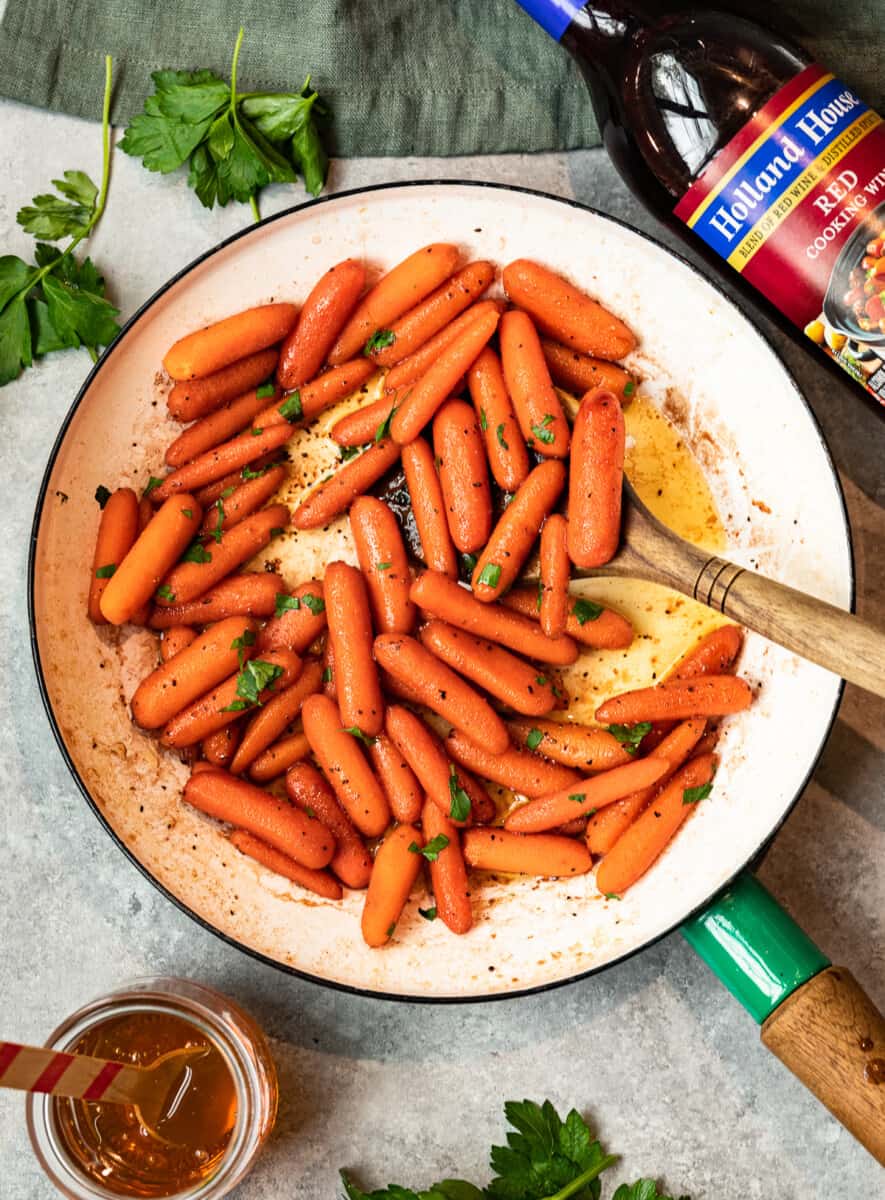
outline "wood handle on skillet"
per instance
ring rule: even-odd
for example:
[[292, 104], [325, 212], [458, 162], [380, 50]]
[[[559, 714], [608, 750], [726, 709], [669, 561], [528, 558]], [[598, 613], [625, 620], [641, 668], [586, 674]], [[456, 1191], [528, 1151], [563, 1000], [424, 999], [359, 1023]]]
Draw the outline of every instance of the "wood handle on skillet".
[[623, 546], [614, 560], [602, 569], [574, 572], [576, 576], [607, 574], [631, 576], [667, 585], [727, 615], [737, 622], [877, 695], [885, 697], [885, 631], [826, 602], [719, 558], [677, 536], [651, 515], [627, 483], [624, 496]]
[[819, 973], [785, 999], [762, 1026], [761, 1040], [805, 1085], [879, 1162], [885, 1165], [885, 1019], [846, 968], [830, 966]]

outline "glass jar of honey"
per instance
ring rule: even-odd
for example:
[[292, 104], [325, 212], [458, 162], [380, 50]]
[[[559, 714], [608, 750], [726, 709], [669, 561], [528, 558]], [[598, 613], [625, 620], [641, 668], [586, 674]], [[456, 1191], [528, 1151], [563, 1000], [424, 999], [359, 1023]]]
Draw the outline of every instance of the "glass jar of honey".
[[92, 1002], [75, 1012], [54, 1031], [46, 1043], [50, 1048], [145, 1066], [172, 1050], [202, 1048], [205, 1053], [192, 1057], [175, 1100], [175, 1141], [144, 1124], [136, 1107], [35, 1094], [27, 1097], [27, 1124], [33, 1148], [48, 1177], [68, 1200], [118, 1200], [123, 1197], [217, 1200], [237, 1185], [249, 1171], [273, 1126], [278, 1098], [276, 1071], [264, 1036], [253, 1020], [230, 999], [207, 987], [182, 979], [152, 978], [136, 982]]

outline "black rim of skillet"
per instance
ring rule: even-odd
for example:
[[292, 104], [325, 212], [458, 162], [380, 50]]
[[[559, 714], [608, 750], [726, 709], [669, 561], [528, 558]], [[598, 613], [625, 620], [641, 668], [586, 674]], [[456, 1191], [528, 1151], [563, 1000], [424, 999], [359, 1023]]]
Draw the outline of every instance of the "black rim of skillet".
[[859, 264], [864, 254], [866, 244], [870, 239], [871, 230], [866, 224], [885, 211], [885, 204], [879, 204], [868, 216], [865, 222], [860, 224], [843, 247], [832, 269], [828, 286], [822, 306], [825, 319], [832, 328], [853, 340], [871, 347], [882, 347], [885, 343], [885, 333], [861, 330], [852, 311], [844, 302], [842, 296], [847, 291], [850, 271]]
[[[553, 990], [580, 981], [622, 963], [667, 937], [710, 904], [763, 855], [809, 783], [836, 719], [846, 684], [841, 682], [827, 727], [803, 779], [781, 817], [752, 853], [732, 872], [727, 881], [663, 931], [612, 960], [573, 975], [530, 987], [477, 995], [435, 997], [374, 990], [327, 979], [276, 960], [216, 928], [160, 882], [135, 855], [109, 823], [76, 768], [53, 712], [39, 651], [34, 605], [37, 538], [51, 474], [73, 417], [107, 359], [123, 345], [127, 334], [161, 296], [203, 262], [241, 239], [290, 215], [355, 196], [387, 191], [432, 187], [476, 188], [522, 194], [586, 212], [621, 227], [676, 259], [711, 287], [746, 320], [751, 318], [727, 295], [721, 286], [681, 255], [626, 222], [580, 202], [529, 188], [493, 182], [449, 179], [430, 179], [411, 182], [394, 182], [346, 190], [292, 206], [234, 234], [202, 254], [176, 273], [137, 309], [111, 345], [92, 368], [65, 417], [52, 448], [38, 494], [29, 547], [27, 591], [30, 642], [41, 698], [60, 752], [83, 797], [112, 840], [128, 859], [164, 896], [199, 925], [223, 941], [259, 961], [284, 973], [337, 991], [362, 997], [418, 1004], [466, 1004], [508, 1000]], [[766, 335], [755, 330], [778, 361], [803, 404], [819, 439], [837, 491], [849, 552], [850, 611], [855, 612], [856, 594], [853, 541], [843, 490], [821, 426], [795, 379]]]

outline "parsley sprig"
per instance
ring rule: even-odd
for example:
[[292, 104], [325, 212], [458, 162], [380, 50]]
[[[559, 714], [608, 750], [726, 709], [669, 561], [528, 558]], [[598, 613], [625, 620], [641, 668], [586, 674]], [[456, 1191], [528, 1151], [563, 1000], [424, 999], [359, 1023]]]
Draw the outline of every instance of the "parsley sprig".
[[238, 62], [245, 29], [240, 28], [234, 47], [229, 84], [209, 70], [184, 71], [162, 70], [152, 73], [155, 91], [145, 102], [144, 111], [131, 120], [119, 145], [126, 153], [141, 158], [147, 170], [168, 174], [189, 163], [188, 183], [205, 207], [224, 206], [231, 200], [250, 204], [255, 220], [259, 220], [258, 196], [262, 188], [273, 182], [294, 183], [300, 173], [310, 194], [319, 195], [324, 185], [328, 163], [316, 118], [328, 113], [307, 77], [299, 92], [239, 92], [237, 85]]
[[[111, 149], [110, 118], [112, 58], [106, 55], [102, 126], [102, 172], [100, 188], [81, 170], [67, 170], [51, 183], [59, 194], [43, 193], [17, 212], [17, 224], [38, 240], [32, 264], [14, 255], [0, 255], [0, 387], [12, 381], [37, 358], [59, 350], [84, 346], [96, 362], [99, 348], [108, 345], [118, 333], [117, 310], [105, 297], [105, 281], [90, 259], [75, 260], [72, 251], [93, 232], [104, 211], [108, 188]], [[49, 243], [71, 238], [63, 250]]]
[[[563, 1121], [548, 1100], [542, 1106], [524, 1099], [505, 1103], [505, 1114], [512, 1128], [506, 1134], [507, 1145], [491, 1147], [491, 1166], [496, 1175], [485, 1190], [465, 1180], [446, 1179], [418, 1192], [396, 1184], [371, 1192], [364, 1192], [342, 1171], [341, 1178], [347, 1200], [572, 1200], [599, 1200], [601, 1193], [600, 1175], [617, 1161], [617, 1156], [605, 1154], [586, 1121], [573, 1108]], [[659, 1191], [655, 1180], [644, 1178], [617, 1188], [610, 1200], [674, 1200]], [[435, 909], [421, 913], [429, 919]]]

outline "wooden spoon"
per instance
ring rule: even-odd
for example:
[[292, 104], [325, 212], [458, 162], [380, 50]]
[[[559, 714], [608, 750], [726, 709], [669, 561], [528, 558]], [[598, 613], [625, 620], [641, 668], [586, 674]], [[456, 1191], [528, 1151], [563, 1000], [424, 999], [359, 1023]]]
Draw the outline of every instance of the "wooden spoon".
[[184, 1048], [164, 1053], [146, 1068], [86, 1055], [74, 1054], [9, 1042], [0, 1042], [0, 1087], [81, 1099], [94, 1102], [128, 1104], [135, 1107], [143, 1124], [162, 1141], [177, 1143], [185, 1139], [176, 1136], [176, 1117], [181, 1099], [191, 1082], [193, 1061], [211, 1052], [208, 1046]]
[[601, 568], [586, 570], [573, 568], [573, 576], [584, 578], [608, 575], [631, 577], [665, 585], [725, 614], [744, 626], [876, 695], [885, 696], [885, 630], [819, 599], [734, 564], [680, 538], [651, 514], [625, 479], [621, 546], [614, 559]]

